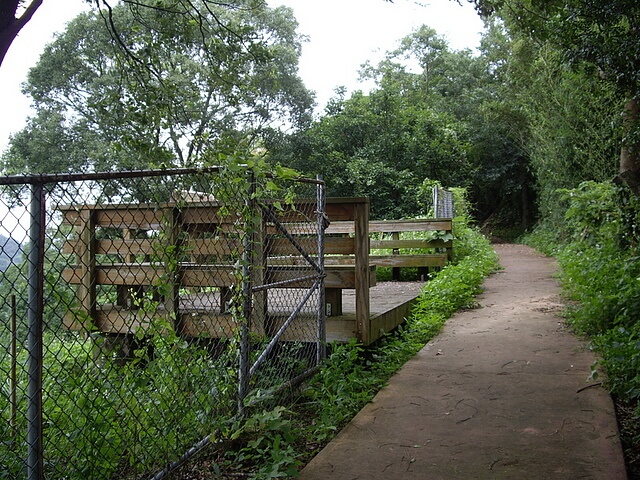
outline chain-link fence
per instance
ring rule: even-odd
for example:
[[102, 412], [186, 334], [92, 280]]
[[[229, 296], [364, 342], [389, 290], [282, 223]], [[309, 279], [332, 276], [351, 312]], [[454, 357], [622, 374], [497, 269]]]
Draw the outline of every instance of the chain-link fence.
[[0, 397], [0, 479], [83, 479], [158, 478], [199, 449], [232, 419], [254, 408], [265, 408], [286, 400], [296, 382], [308, 375], [324, 356], [324, 296], [323, 277], [324, 187], [321, 181], [259, 178], [249, 170], [212, 168], [204, 170], [130, 172], [126, 174], [8, 177], [0, 180], [3, 190], [0, 205], [0, 373], [3, 379]]
[[452, 192], [438, 187], [437, 186], [433, 188], [433, 206], [434, 214], [435, 218], [454, 218], [453, 196]]

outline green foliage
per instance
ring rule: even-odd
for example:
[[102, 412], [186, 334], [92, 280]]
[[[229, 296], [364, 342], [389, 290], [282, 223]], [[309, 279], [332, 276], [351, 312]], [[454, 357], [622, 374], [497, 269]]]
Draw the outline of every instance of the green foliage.
[[148, 7], [142, 2], [122, 2], [113, 7], [109, 23], [98, 10], [81, 14], [46, 48], [37, 65], [30, 72], [24, 91], [33, 98], [35, 113], [24, 129], [13, 136], [9, 150], [3, 156], [2, 169], [4, 173], [45, 173], [126, 170], [154, 167], [218, 165], [221, 153], [251, 151], [258, 145], [262, 130], [274, 121], [298, 125], [305, 122], [313, 100], [296, 73], [302, 38], [295, 32], [296, 24], [290, 9], [282, 7], [271, 9], [263, 2], [244, 0], [219, 3], [199, 0], [191, 2], [169, 2], [165, 8], [156, 3]]
[[606, 374], [605, 382], [617, 398], [636, 406], [636, 416], [640, 417], [640, 409], [637, 405], [640, 398], [640, 332], [636, 314], [640, 309], [640, 253], [637, 230], [637, 221], [640, 214], [640, 200], [631, 194], [628, 189], [609, 183], [584, 182], [574, 189], [559, 192], [565, 203], [561, 206], [565, 212], [564, 227], [560, 232], [552, 231], [546, 226], [542, 226], [526, 240], [557, 256], [561, 267], [561, 281], [572, 303], [567, 312], [568, 321], [577, 332], [587, 335], [592, 339], [591, 344], [600, 356], [598, 362]]
[[619, 188], [610, 183], [585, 182], [576, 189], [562, 192], [567, 203], [564, 236], [567, 242], [558, 255], [562, 268], [562, 282], [573, 300], [578, 301], [578, 306], [572, 310], [570, 318], [576, 329], [590, 335], [602, 334], [619, 325], [630, 326], [635, 322], [635, 314], [640, 306], [640, 267], [637, 261], [637, 249], [624, 247], [622, 241], [626, 238], [622, 211], [619, 206]]
[[575, 63], [590, 62], [599, 68], [607, 80], [615, 84], [618, 89], [632, 95], [637, 95], [640, 80], [638, 62], [640, 55], [640, 42], [636, 31], [640, 15], [640, 6], [633, 0], [476, 0], [476, 4], [496, 11], [512, 30], [534, 38], [540, 42], [549, 41], [561, 48], [565, 57]]
[[504, 65], [509, 59], [509, 38], [497, 26], [485, 37], [481, 55], [474, 55], [469, 51], [451, 51], [444, 39], [426, 25], [399, 41], [398, 49], [388, 52], [378, 65], [366, 63], [361, 72], [362, 78], [375, 82], [375, 87], [368, 94], [359, 91], [346, 98], [344, 90], [338, 90], [323, 115], [307, 128], [288, 136], [272, 133], [266, 143], [272, 161], [292, 166], [308, 175], [320, 173], [327, 182], [330, 196], [368, 196], [371, 201], [372, 218], [401, 218], [425, 214], [423, 180], [438, 179], [443, 186], [459, 185], [467, 187], [478, 218], [481, 222], [496, 212], [504, 224], [523, 223], [525, 229], [531, 225], [534, 215], [532, 186], [534, 182], [528, 167], [528, 159], [522, 139], [527, 120], [509, 85], [508, 70]]
[[279, 406], [269, 411], [258, 412], [245, 419], [241, 419], [230, 436], [230, 440], [242, 439], [242, 446], [228, 451], [225, 456], [229, 466], [234, 472], [246, 468], [253, 470], [251, 478], [257, 479], [290, 478], [296, 475], [297, 468], [300, 464], [299, 455], [294, 448], [293, 422], [289, 419], [290, 413], [283, 407]]
[[629, 402], [637, 404], [640, 400], [640, 325], [635, 324], [627, 328], [621, 326], [610, 330], [594, 338], [593, 343], [595, 350], [606, 353], [599, 361], [600, 366], [607, 372], [607, 382], [612, 394]]
[[367, 94], [359, 91], [346, 98], [342, 90], [329, 104], [324, 115], [307, 128], [288, 137], [274, 134], [267, 142], [271, 161], [291, 166], [308, 175], [321, 174], [327, 183], [329, 196], [368, 196], [371, 202], [371, 216], [376, 219], [410, 217], [427, 213], [421, 210], [419, 190], [425, 178], [437, 178], [445, 185], [468, 185], [473, 168], [469, 161], [470, 142], [466, 119], [458, 117], [473, 103], [470, 98], [462, 105], [461, 97], [466, 95], [466, 87], [472, 88], [481, 70], [469, 52], [450, 52], [443, 38], [426, 26], [403, 39], [397, 51], [388, 52], [385, 59], [376, 66], [366, 64], [361, 75], [376, 82], [376, 87]]
[[[232, 417], [235, 411], [236, 393], [232, 356], [224, 355], [214, 360], [206, 352], [175, 337], [167, 336], [163, 327], [163, 334], [155, 334], [144, 347], [135, 351], [135, 360], [124, 365], [115, 357], [104, 356], [101, 365], [94, 364], [93, 344], [78, 337], [73, 341], [48, 338], [44, 369], [47, 373], [44, 386], [45, 444], [47, 451], [46, 475], [55, 478], [124, 478], [162, 468], [166, 460], [177, 460], [177, 455], [185, 451], [210, 432], [222, 429], [225, 419]], [[16, 450], [4, 450], [8, 445], [2, 444], [0, 456], [4, 464], [10, 464]], [[26, 406], [26, 398], [20, 398], [21, 410]], [[151, 349], [154, 356], [147, 355]], [[0, 411], [7, 412], [3, 405]], [[3, 364], [2, 371], [8, 371]]]

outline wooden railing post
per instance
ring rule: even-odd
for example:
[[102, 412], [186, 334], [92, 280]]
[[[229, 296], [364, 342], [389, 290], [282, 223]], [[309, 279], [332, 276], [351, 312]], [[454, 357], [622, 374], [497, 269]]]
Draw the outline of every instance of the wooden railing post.
[[[392, 280], [397, 281], [401, 280], [400, 279], [400, 268], [396, 267], [392, 267]], [[400, 232], [392, 232], [392, 238], [395, 242], [396, 241], [400, 240]], [[394, 255], [398, 255], [400, 254], [400, 250], [396, 248], [395, 247], [392, 251], [393, 256]]]
[[80, 261], [80, 276], [79, 295], [81, 309], [93, 323], [92, 328], [97, 327], [96, 308], [95, 253], [95, 224], [93, 212], [92, 208], [83, 208], [80, 213], [80, 224], [78, 228], [78, 235], [80, 242], [79, 263]]
[[177, 334], [182, 335], [183, 329], [179, 307], [179, 294], [181, 271], [180, 266], [182, 250], [180, 245], [181, 237], [181, 215], [178, 207], [168, 207], [165, 211], [165, 230], [166, 242], [164, 255], [165, 259], [164, 264], [165, 280], [167, 284], [163, 286], [164, 292], [164, 303], [167, 319], [171, 322]]
[[354, 230], [355, 236], [354, 240], [355, 260], [355, 281], [356, 287], [355, 292], [356, 314], [356, 331], [358, 340], [365, 344], [369, 344], [370, 334], [370, 304], [369, 291], [370, 285], [369, 262], [369, 251], [370, 247], [369, 230], [369, 202], [367, 198], [364, 202], [354, 204]]
[[[252, 244], [254, 251], [250, 253], [252, 260], [252, 267], [251, 272], [252, 278], [251, 282], [253, 286], [261, 286], [265, 284], [267, 263], [266, 246], [266, 221], [265, 216], [261, 208], [256, 204], [253, 214], [256, 220], [254, 225], [255, 231], [245, 232], [253, 236]], [[259, 335], [270, 334], [274, 332], [266, 332], [266, 328], [270, 325], [266, 325], [267, 313], [267, 290], [260, 290], [253, 293], [252, 326], [252, 331]]]

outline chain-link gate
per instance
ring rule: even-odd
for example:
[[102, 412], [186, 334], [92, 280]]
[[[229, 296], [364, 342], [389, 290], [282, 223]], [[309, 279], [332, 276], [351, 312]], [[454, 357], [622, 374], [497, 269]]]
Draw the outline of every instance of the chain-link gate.
[[102, 479], [160, 477], [209, 441], [211, 434], [248, 409], [271, 407], [285, 400], [295, 383], [310, 374], [325, 354], [323, 236], [325, 226], [323, 182], [305, 179], [291, 181], [256, 177], [253, 172], [240, 169], [199, 169], [57, 176], [6, 177], [0, 180], [3, 190], [0, 224], [0, 373], [3, 379], [0, 407], [1, 415], [0, 478]]

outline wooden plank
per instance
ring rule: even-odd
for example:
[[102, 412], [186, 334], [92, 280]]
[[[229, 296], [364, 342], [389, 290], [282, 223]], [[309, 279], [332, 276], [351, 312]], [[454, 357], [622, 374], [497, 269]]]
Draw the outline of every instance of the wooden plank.
[[78, 273], [80, 277], [78, 283], [79, 286], [77, 291], [80, 304], [86, 315], [93, 319], [96, 308], [96, 268], [95, 245], [95, 226], [94, 217], [91, 211], [86, 210], [81, 212], [81, 222], [78, 228], [78, 235], [81, 247], [78, 257], [79, 263]]
[[[302, 255], [289, 240], [284, 238], [276, 238], [270, 237], [266, 243], [266, 254], [269, 256], [294, 256], [299, 257]], [[355, 250], [353, 237], [325, 237], [324, 251], [325, 255], [342, 254], [354, 254]], [[313, 255], [317, 252], [317, 237], [311, 238], [295, 238], [306, 251]]]
[[[252, 286], [260, 286], [265, 285], [267, 260], [265, 249], [266, 235], [266, 224], [263, 211], [260, 208], [254, 213], [261, 218], [254, 218], [252, 222], [254, 227], [248, 229], [253, 231], [251, 238], [251, 244], [249, 247], [251, 266], [252, 264], [250, 281]], [[265, 334], [266, 321], [268, 309], [268, 295], [266, 291], [261, 290], [253, 293], [253, 303], [251, 317], [251, 330], [261, 335]]]
[[327, 235], [338, 234], [349, 234], [353, 235], [355, 231], [355, 226], [353, 221], [331, 221], [330, 225], [324, 230]]
[[371, 255], [369, 258], [370, 262], [379, 267], [444, 267], [447, 263], [447, 254], [410, 254], [406, 255]]
[[147, 264], [120, 264], [122, 265], [102, 266], [96, 267], [96, 280], [98, 284], [107, 285], [154, 285], [160, 283], [163, 279], [165, 269], [161, 266], [155, 266]]
[[325, 267], [328, 268], [332, 266], [350, 266], [355, 267], [355, 255], [337, 255], [335, 256], [328, 256], [324, 258], [325, 263]]
[[205, 287], [209, 286], [218, 287], [228, 287], [237, 283], [238, 279], [235, 268], [230, 265], [216, 265], [214, 266], [203, 266], [183, 267], [180, 274], [181, 282], [181, 286], [188, 287]]
[[[220, 314], [213, 312], [184, 312], [181, 317], [182, 331], [182, 335], [189, 337], [222, 338], [232, 338], [236, 335], [238, 326], [234, 321], [230, 314]], [[252, 333], [260, 333], [255, 331]]]
[[410, 314], [411, 308], [416, 301], [415, 299], [410, 301], [399, 304], [394, 308], [376, 315], [373, 315], [371, 319], [371, 329], [370, 342], [372, 343], [387, 333], [389, 333], [399, 325], [405, 323], [406, 319]]
[[[109, 285], [153, 285], [161, 280], [164, 269], [159, 266], [152, 266], [148, 264], [115, 264], [111, 265], [103, 265], [95, 267], [95, 280], [96, 284]], [[62, 278], [69, 283], [74, 284], [80, 284], [82, 280], [82, 272], [79, 267], [63, 269]]]
[[[99, 331], [103, 333], [120, 334], [128, 334], [148, 330], [153, 321], [158, 318], [158, 313], [149, 312], [131, 311], [114, 308], [110, 308], [97, 311], [98, 322], [93, 328], [89, 329], [89, 325], [83, 324], [78, 317], [70, 313], [65, 316], [63, 323], [67, 329], [75, 331]], [[236, 332], [237, 326], [230, 315], [226, 314], [195, 312], [183, 312], [181, 322], [183, 330], [182, 335], [187, 337], [222, 338], [233, 338]], [[355, 327], [355, 314], [327, 318], [327, 341], [347, 342], [356, 336]], [[298, 328], [286, 330], [281, 341], [318, 341], [312, 334], [315, 327], [316, 318], [302, 318], [295, 321]], [[281, 325], [287, 317], [271, 316], [269, 320], [275, 328]]]
[[[355, 216], [355, 206], [361, 204], [369, 204], [369, 199], [365, 197], [330, 197], [326, 199], [325, 212], [331, 221], [337, 221], [354, 220]], [[291, 208], [283, 204], [284, 211], [281, 214], [277, 209], [273, 209], [279, 219], [288, 219], [289, 223], [293, 218], [304, 219], [305, 222], [309, 222], [310, 217], [308, 212], [315, 211], [316, 205], [316, 199], [297, 199], [293, 202], [296, 210], [291, 210]], [[287, 215], [294, 215], [293, 217], [287, 217]], [[295, 215], [301, 215], [300, 217], [295, 217]]]
[[[202, 204], [204, 205], [191, 205], [180, 207], [183, 227], [187, 230], [191, 230], [197, 227], [198, 231], [209, 230], [215, 230], [216, 226], [228, 224], [235, 224], [239, 221], [239, 216], [236, 212], [220, 213], [220, 208], [216, 205]], [[209, 226], [213, 228], [203, 229], [203, 226]]]
[[397, 220], [371, 221], [369, 224], [369, 233], [380, 232], [398, 232], [421, 231], [451, 231], [452, 227], [452, 221], [445, 219], [412, 219], [408, 220]]
[[80, 218], [83, 211], [94, 211], [96, 226], [107, 226], [115, 228], [135, 228], [143, 230], [158, 230], [162, 228], [163, 210], [171, 210], [179, 207], [183, 218], [183, 226], [188, 230], [189, 226], [234, 224], [238, 218], [237, 213], [219, 214], [220, 206], [216, 203], [204, 203], [195, 205], [179, 206], [175, 203], [164, 203], [162, 204], [124, 204], [102, 205], [77, 205], [63, 206], [59, 208], [63, 215], [63, 223], [69, 225], [79, 225], [81, 222]]
[[[357, 287], [356, 274], [355, 266], [332, 266], [328, 265], [325, 269], [325, 288], [347, 288], [352, 289]], [[266, 283], [273, 283], [290, 281], [313, 274], [313, 270], [305, 268], [286, 266], [278, 266], [268, 269], [267, 274]], [[365, 282], [369, 285], [375, 285], [376, 269], [374, 265], [369, 265], [366, 270], [367, 278]], [[313, 280], [308, 279], [287, 284], [286, 288], [305, 288], [312, 285]]]
[[[424, 220], [403, 220], [369, 221], [369, 233], [413, 232], [420, 231], [451, 231], [452, 227], [452, 220], [445, 220], [426, 219]], [[355, 231], [354, 223], [349, 221], [332, 221], [326, 231], [327, 234], [353, 234]]]
[[96, 218], [96, 225], [100, 227], [121, 228], [148, 230], [162, 230], [163, 209], [144, 209], [136, 208], [131, 210], [121, 209], [114, 210], [110, 209], [97, 209], [93, 211]]
[[186, 240], [183, 244], [183, 248], [186, 253], [192, 256], [202, 256], [233, 257], [238, 258], [242, 255], [243, 247], [242, 242], [239, 238], [219, 237], [214, 238], [196, 239], [191, 238]]
[[324, 251], [325, 255], [340, 254], [355, 254], [355, 242], [354, 238], [350, 237], [334, 237], [327, 236], [325, 239], [325, 247]]
[[[194, 256], [214, 256], [221, 257], [240, 256], [242, 252], [242, 243], [239, 239], [224, 237], [197, 239], [189, 238], [184, 242], [182, 247], [186, 254]], [[103, 239], [95, 242], [95, 254], [107, 254], [124, 256], [139, 255], [148, 255], [161, 250], [162, 246], [160, 241], [156, 239]], [[63, 252], [67, 254], [81, 255], [83, 243], [79, 240], [69, 240], [63, 244]]]
[[[67, 329], [77, 331], [98, 331], [103, 333], [120, 334], [134, 333], [138, 331], [148, 331], [156, 320], [165, 316], [162, 308], [155, 312], [133, 311], [110, 306], [96, 311], [96, 323], [91, 327], [81, 321], [80, 317], [70, 312], [64, 318], [63, 323]], [[194, 337], [230, 338], [234, 336], [237, 326], [230, 315], [213, 312], [191, 312], [182, 312], [179, 324], [181, 328], [180, 335]]]
[[344, 315], [337, 317], [328, 317], [327, 319], [326, 328], [327, 342], [336, 342], [347, 343], [357, 337], [356, 320], [355, 314], [350, 314]]
[[[265, 255], [270, 256], [295, 256], [299, 257], [302, 255], [289, 239], [282, 237], [267, 236], [265, 243]], [[297, 236], [295, 238], [296, 242], [308, 253], [314, 257], [317, 253], [318, 246], [317, 237], [317, 233], [312, 236], [301, 237]], [[349, 243], [345, 241], [339, 248], [344, 248], [342, 245], [346, 245]], [[334, 246], [331, 246], [332, 250], [336, 250]]]
[[382, 249], [408, 249], [413, 248], [417, 249], [428, 248], [450, 248], [454, 245], [452, 241], [418, 239], [400, 240], [394, 240], [390, 239], [386, 240], [378, 240], [372, 239], [370, 242], [371, 250]]
[[369, 205], [369, 199], [364, 197], [353, 197], [355, 198], [348, 197], [344, 198], [332, 197], [326, 198], [325, 212], [331, 222], [350, 220], [353, 221], [356, 217], [356, 209], [360, 208], [364, 205]]
[[[154, 253], [154, 245], [159, 241], [151, 239], [103, 239], [95, 241], [95, 254], [106, 254], [126, 256], [135, 255], [148, 255]], [[63, 252], [67, 254], [74, 254], [79, 255], [82, 249], [82, 243], [78, 240], [67, 240], [63, 246]]]

